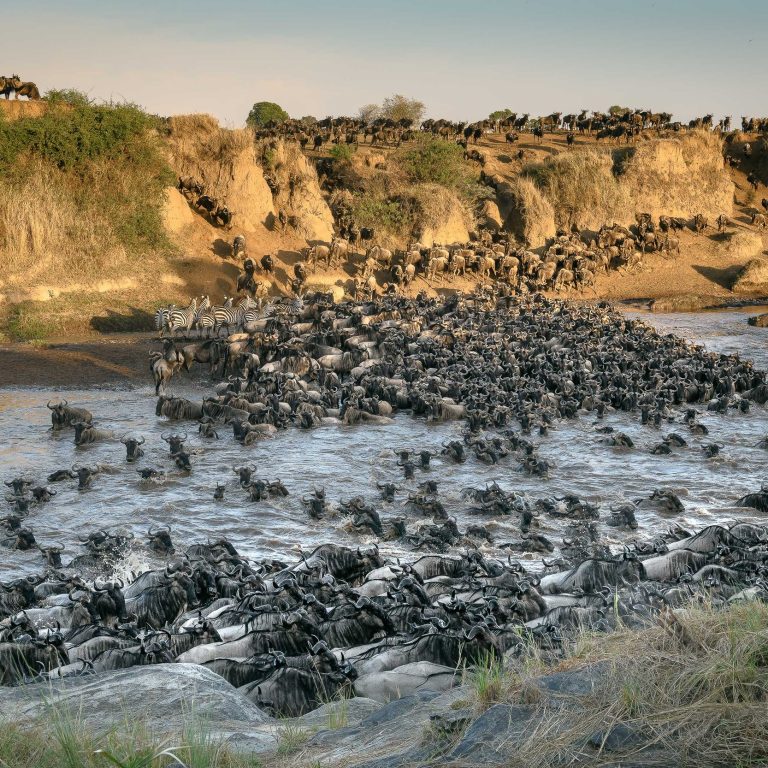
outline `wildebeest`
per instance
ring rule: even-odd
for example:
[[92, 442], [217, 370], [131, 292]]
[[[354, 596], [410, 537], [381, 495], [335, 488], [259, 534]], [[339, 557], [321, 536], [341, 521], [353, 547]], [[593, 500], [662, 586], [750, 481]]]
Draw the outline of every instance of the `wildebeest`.
[[52, 405], [50, 400], [46, 405], [51, 411], [52, 429], [57, 430], [69, 426], [73, 426], [75, 422], [92, 422], [92, 413], [86, 409], [69, 406], [67, 400], [63, 400], [58, 403]]
[[114, 439], [114, 432], [107, 430], [97, 429], [91, 423], [79, 421], [72, 424], [75, 430], [74, 443], [76, 446], [80, 446], [108, 440]]

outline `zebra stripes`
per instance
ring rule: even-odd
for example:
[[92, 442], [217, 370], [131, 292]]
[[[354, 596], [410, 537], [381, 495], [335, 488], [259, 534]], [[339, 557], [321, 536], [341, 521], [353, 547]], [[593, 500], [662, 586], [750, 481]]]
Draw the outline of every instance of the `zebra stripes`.
[[166, 331], [171, 336], [181, 331], [196, 329], [206, 336], [217, 335], [225, 328], [227, 334], [239, 329], [246, 323], [255, 321], [261, 318], [259, 303], [248, 297], [241, 299], [235, 307], [232, 298], [226, 299], [223, 305], [212, 305], [208, 296], [202, 296], [199, 304], [194, 298], [186, 308], [180, 308], [173, 305], [157, 309], [154, 316], [155, 329], [162, 335]]
[[189, 330], [191, 329], [196, 317], [197, 304], [196, 299], [192, 299], [189, 306], [185, 309], [171, 309], [169, 313], [167, 325], [168, 330], [171, 335], [178, 330]]

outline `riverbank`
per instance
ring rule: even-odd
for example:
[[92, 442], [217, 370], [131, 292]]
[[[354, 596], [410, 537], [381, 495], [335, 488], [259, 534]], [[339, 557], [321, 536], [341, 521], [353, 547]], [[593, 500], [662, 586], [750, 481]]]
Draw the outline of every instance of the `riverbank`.
[[0, 691], [0, 710], [6, 713], [0, 738], [0, 763], [19, 768], [94, 768], [108, 764], [101, 750], [117, 757], [120, 765], [167, 766], [170, 753], [187, 768], [300, 768], [330, 765], [346, 768], [409, 768], [417, 766], [505, 766], [509, 768], [548, 768], [565, 764], [577, 766], [696, 766], [700, 768], [761, 764], [768, 756], [768, 737], [764, 725], [764, 702], [768, 692], [768, 606], [760, 602], [738, 602], [661, 613], [641, 628], [621, 628], [608, 635], [578, 631], [559, 650], [528, 650], [465, 673], [461, 685], [442, 693], [426, 689], [386, 703], [342, 695], [300, 718], [273, 720], [222, 679], [202, 668], [181, 664], [150, 667]]
[[[81, 337], [74, 340], [61, 339], [0, 345], [0, 387], [14, 387], [18, 386], [61, 387], [76, 389], [103, 386], [116, 386], [129, 387], [146, 384], [151, 378], [148, 368], [149, 352], [158, 349], [157, 335], [150, 332], [137, 333], [118, 333]], [[768, 299], [762, 298], [756, 303], [750, 300], [722, 297], [681, 295], [675, 300], [624, 299], [613, 302], [619, 310], [647, 315], [645, 319], [653, 324], [654, 318], [675, 313], [700, 313], [702, 317], [722, 311], [730, 310], [744, 316], [744, 331], [747, 332], [747, 318], [765, 313]], [[597, 301], [589, 299], [584, 303], [591, 304]]]
[[90, 340], [28, 344], [0, 345], [0, 387], [26, 386], [80, 388], [115, 385], [128, 386], [145, 384], [149, 380], [148, 361], [148, 350], [158, 347], [152, 334], [121, 334], [112, 337]]

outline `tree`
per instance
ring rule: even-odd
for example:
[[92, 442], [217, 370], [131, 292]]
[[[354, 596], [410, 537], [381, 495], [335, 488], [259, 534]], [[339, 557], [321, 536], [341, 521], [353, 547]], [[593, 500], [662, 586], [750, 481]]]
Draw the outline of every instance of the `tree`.
[[513, 114], [512, 110], [505, 108], [506, 109], [497, 110], [489, 114], [489, 120], [502, 120], [508, 117]]
[[627, 107], [623, 107], [618, 105], [610, 106], [608, 111], [609, 115], [614, 116], [620, 115], [626, 113], [631, 108]]
[[358, 116], [363, 122], [367, 124], [372, 122], [380, 116], [381, 112], [380, 106], [376, 104], [367, 104], [358, 109]]
[[276, 103], [268, 102], [257, 102], [253, 106], [246, 120], [246, 124], [254, 129], [261, 128], [271, 122], [282, 122], [289, 119], [288, 113]]
[[411, 99], [400, 94], [396, 94], [383, 100], [381, 108], [381, 116], [394, 121], [398, 121], [404, 119], [412, 120], [415, 124], [420, 123], [426, 109], [424, 103], [415, 99]]

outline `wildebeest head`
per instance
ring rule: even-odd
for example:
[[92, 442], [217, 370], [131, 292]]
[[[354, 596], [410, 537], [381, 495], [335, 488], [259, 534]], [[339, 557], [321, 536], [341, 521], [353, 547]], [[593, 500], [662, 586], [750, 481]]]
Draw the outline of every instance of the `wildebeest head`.
[[38, 486], [31, 489], [33, 499], [39, 503], [50, 501], [52, 497], [56, 495], [57, 492], [44, 486]]
[[166, 555], [173, 554], [175, 551], [170, 534], [171, 529], [167, 525], [157, 529], [150, 527], [147, 533], [148, 541], [148, 545], [155, 553]]
[[79, 421], [72, 424], [75, 430], [74, 445], [82, 445], [88, 443], [93, 442], [93, 425], [87, 422]]
[[84, 490], [91, 486], [90, 485], [94, 475], [98, 474], [98, 468], [83, 467], [77, 464], [72, 466], [72, 474], [78, 478], [78, 490]]
[[15, 531], [16, 538], [11, 548], [23, 551], [30, 550], [36, 546], [36, 541], [32, 530], [27, 528], [20, 528]]
[[132, 463], [143, 456], [144, 452], [140, 446], [144, 444], [146, 438], [142, 437], [138, 439], [126, 436], [121, 438], [121, 442], [126, 446], [126, 458], [127, 462]]
[[176, 434], [168, 434], [164, 433], [160, 435], [162, 439], [169, 444], [169, 452], [172, 457], [177, 453], [183, 452], [183, 445], [187, 438], [187, 434], [180, 435]]
[[55, 545], [44, 546], [38, 545], [38, 547], [43, 557], [46, 561], [47, 565], [53, 568], [62, 568], [61, 553], [64, 549], [64, 544], [57, 544]]
[[171, 453], [171, 456], [174, 460], [178, 469], [185, 472], [188, 472], [192, 470], [189, 453], [179, 449], [179, 451]]
[[68, 404], [67, 400], [64, 400], [52, 405], [51, 401], [48, 401], [47, 406], [51, 411], [52, 429], [57, 430], [69, 425], [70, 417], [66, 409]]
[[22, 497], [25, 495], [27, 487], [32, 486], [32, 481], [20, 477], [16, 477], [9, 481], [4, 481], [5, 485], [13, 490], [13, 496]]
[[237, 467], [233, 466], [232, 468], [234, 473], [238, 474], [241, 487], [245, 488], [250, 485], [252, 475], [256, 472], [256, 466], [245, 466]]
[[100, 584], [98, 581], [94, 584], [92, 602], [94, 610], [101, 620], [105, 622], [112, 620], [128, 621], [125, 600], [122, 590], [125, 584], [119, 579], [115, 581], [110, 581]]

